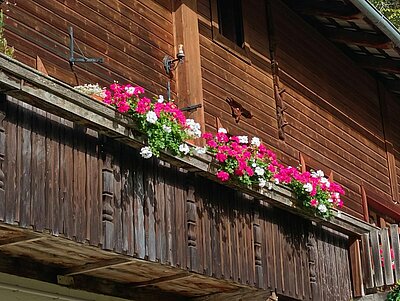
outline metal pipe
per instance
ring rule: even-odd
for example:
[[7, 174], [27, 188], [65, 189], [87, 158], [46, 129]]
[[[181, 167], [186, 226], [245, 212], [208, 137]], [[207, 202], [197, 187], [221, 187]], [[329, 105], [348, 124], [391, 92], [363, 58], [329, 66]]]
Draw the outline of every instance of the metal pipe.
[[400, 33], [396, 27], [376, 8], [367, 0], [349, 0], [355, 6], [383, 32], [395, 45], [400, 48]]

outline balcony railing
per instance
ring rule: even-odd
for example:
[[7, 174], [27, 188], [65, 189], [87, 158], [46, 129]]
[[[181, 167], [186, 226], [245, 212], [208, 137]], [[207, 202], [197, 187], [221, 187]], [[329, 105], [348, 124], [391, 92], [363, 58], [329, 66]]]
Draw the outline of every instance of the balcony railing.
[[[168, 279], [171, 288], [174, 281], [177, 288], [185, 281], [174, 277], [192, 277], [186, 283], [189, 287], [193, 281], [197, 281], [199, 286], [207, 282], [204, 276], [227, 281], [234, 281], [235, 285], [225, 283], [225, 290], [246, 286], [266, 291], [272, 289], [280, 294], [300, 299], [333, 300], [339, 291], [350, 292], [350, 272], [357, 270], [357, 258], [350, 252], [352, 263], [350, 268], [348, 244], [354, 239], [374, 231], [374, 227], [343, 212], [336, 211], [332, 220], [326, 220], [304, 214], [296, 205], [292, 192], [287, 188], [277, 185], [271, 190], [217, 183], [214, 165], [211, 156], [175, 157], [167, 153], [162, 153], [161, 159], [176, 168], [165, 167], [163, 163], [155, 160], [145, 162], [126, 145], [135, 148], [143, 146], [143, 137], [135, 131], [135, 125], [130, 118], [77, 92], [67, 85], [7, 57], [0, 55], [0, 87], [3, 93], [46, 112], [69, 120], [68, 126], [64, 123], [29, 129], [40, 143], [34, 146], [37, 155], [46, 150], [44, 136], [57, 142], [57, 129], [61, 129], [63, 141], [58, 143], [68, 148], [65, 162], [86, 162], [85, 177], [77, 170], [69, 172], [67, 164], [58, 165], [60, 174], [65, 178], [67, 197], [63, 198], [65, 212], [57, 212], [60, 216], [67, 217], [63, 226], [56, 216], [41, 217], [42, 208], [28, 208], [15, 205], [10, 197], [6, 201], [19, 213], [5, 218], [7, 224], [19, 223], [19, 227], [29, 227], [33, 225], [22, 221], [32, 213], [20, 210], [30, 209], [38, 224], [33, 226], [57, 235], [62, 231], [65, 237], [81, 243], [90, 236], [89, 244], [97, 246], [144, 260], [170, 265], [187, 270], [183, 276], [181, 271], [166, 275], [161, 267], [157, 268], [159, 279]], [[11, 133], [5, 133], [10, 137], [25, 130], [24, 117], [27, 110], [18, 108], [16, 116], [8, 112]], [[80, 211], [77, 205], [84, 204], [79, 194], [89, 192], [95, 192], [87, 198], [95, 210]], [[54, 172], [51, 162], [43, 169], [37, 161], [32, 161], [44, 180], [48, 170], [51, 176]], [[93, 129], [96, 135], [85, 138], [83, 132], [73, 126], [70, 122]], [[121, 279], [134, 270], [119, 267], [109, 271], [113, 275], [118, 272]], [[122, 198], [134, 200], [135, 211], [125, 209]], [[163, 213], [159, 215], [157, 206], [164, 206], [169, 203], [166, 194], [175, 195], [175, 200], [161, 208]], [[223, 289], [220, 281], [214, 288], [208, 283], [209, 293]], [[80, 181], [85, 178], [98, 179], [87, 186]], [[24, 249], [10, 246], [2, 250], [24, 252]], [[0, 159], [4, 159], [4, 143], [0, 143]], [[108, 145], [100, 140], [100, 136], [110, 137]], [[104, 267], [98, 275], [107, 276], [108, 267]], [[8, 163], [10, 173], [18, 174], [13, 165]], [[54, 181], [47, 186], [57, 190], [58, 182]], [[45, 188], [41, 188], [35, 198], [40, 200]], [[172, 238], [166, 236], [157, 228], [159, 224]], [[155, 283], [153, 279], [145, 279], [140, 284]], [[57, 153], [58, 148], [50, 146], [47, 150]], [[12, 189], [7, 187], [9, 196], [16, 196]], [[186, 272], [200, 273], [202, 277], [195, 276]], [[43, 128], [52, 130], [43, 136]], [[96, 198], [101, 185], [101, 198]], [[93, 153], [80, 151], [81, 147]], [[74, 259], [68, 265], [78, 264]], [[205, 293], [195, 287], [196, 293]], [[13, 146], [6, 150], [12, 153]], [[330, 289], [324, 289], [328, 282]], [[338, 284], [340, 276], [344, 280]]]
[[400, 251], [399, 228], [397, 225], [393, 224], [388, 228], [376, 229], [362, 235], [362, 244], [361, 253], [363, 268], [363, 277], [365, 288], [370, 291], [374, 291], [374, 290], [395, 284], [400, 278]]

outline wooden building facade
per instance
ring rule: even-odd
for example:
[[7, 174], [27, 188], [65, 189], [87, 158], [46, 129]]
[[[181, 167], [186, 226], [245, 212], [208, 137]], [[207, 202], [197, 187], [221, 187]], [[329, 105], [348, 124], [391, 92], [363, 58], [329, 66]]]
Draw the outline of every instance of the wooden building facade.
[[[16, 50], [15, 60], [0, 56], [0, 85], [4, 94], [0, 103], [0, 272], [133, 300], [216, 300], [265, 300], [274, 292], [283, 300], [349, 300], [377, 287], [393, 284], [400, 274], [372, 263], [366, 253], [371, 247], [378, 252], [385, 238], [372, 239], [362, 234], [392, 225], [391, 247], [395, 247], [399, 211], [400, 141], [397, 119], [400, 113], [399, 91], [400, 51], [395, 39], [382, 30], [352, 1], [305, 1], [301, 6], [297, 1], [283, 0], [218, 1], [214, 0], [181, 1], [163, 0], [53, 0], [14, 0], [15, 5], [7, 6], [6, 37]], [[115, 81], [143, 86], [150, 95], [165, 94], [169, 80], [172, 94], [180, 106], [202, 104], [192, 115], [209, 132], [223, 125], [230, 133], [258, 136], [277, 153], [281, 162], [306, 169], [321, 169], [346, 189], [344, 212], [329, 222], [308, 217], [290, 208], [291, 193], [279, 187], [268, 195], [221, 185], [210, 174], [209, 163], [196, 158], [181, 161], [166, 155], [160, 160], [143, 160], [137, 153], [138, 142], [128, 121], [110, 109], [75, 92], [68, 86], [96, 82], [105, 86]], [[101, 57], [105, 63], [69, 64], [69, 26], [74, 28], [76, 56]], [[170, 78], [165, 72], [162, 59], [166, 54], [175, 57], [179, 43], [184, 45], [186, 58]], [[252, 117], [235, 120], [226, 101], [229, 96], [251, 112]]]

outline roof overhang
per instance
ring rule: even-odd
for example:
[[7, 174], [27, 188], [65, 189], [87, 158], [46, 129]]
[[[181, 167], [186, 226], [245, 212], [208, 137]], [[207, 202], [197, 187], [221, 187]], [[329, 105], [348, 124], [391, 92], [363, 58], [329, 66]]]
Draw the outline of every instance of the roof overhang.
[[379, 78], [386, 86], [391, 91], [400, 95], [400, 33], [390, 21], [369, 2], [365, 0], [307, 0], [303, 1], [293, 0], [284, 0], [288, 5], [325, 36], [339, 47], [361, 67], [371, 72]]

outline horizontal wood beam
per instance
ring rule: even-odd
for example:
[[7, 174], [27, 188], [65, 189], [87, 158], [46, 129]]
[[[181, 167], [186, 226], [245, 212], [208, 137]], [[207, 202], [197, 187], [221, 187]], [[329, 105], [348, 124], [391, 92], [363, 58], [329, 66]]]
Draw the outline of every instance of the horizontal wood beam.
[[[68, 288], [82, 290], [99, 294], [108, 295], [131, 300], [142, 301], [152, 300], [153, 301], [184, 301], [188, 298], [172, 293], [170, 293], [154, 288], [148, 288], [144, 287], [137, 289], [129, 284], [117, 282], [110, 279], [99, 278], [87, 275], [76, 275], [72, 284]], [[7, 253], [0, 252], [0, 272], [23, 277], [30, 278], [50, 283], [57, 284], [58, 275], [63, 275], [63, 269], [59, 267], [38, 262], [26, 257], [15, 257], [11, 256]]]
[[310, 2], [297, 1], [294, 5], [294, 9], [299, 13], [305, 15], [317, 16], [333, 18], [337, 19], [346, 20], [361, 19], [363, 16], [361, 12], [356, 8], [352, 6], [347, 5], [343, 5], [343, 3], [338, 1]]
[[2, 247], [16, 245], [23, 243], [27, 243], [45, 239], [45, 237], [41, 237], [23, 236], [17, 236], [19, 237], [14, 237], [0, 240], [0, 248]]
[[376, 71], [400, 74], [400, 60], [395, 60], [387, 58], [383, 58], [374, 56], [363, 55], [359, 55], [354, 57], [354, 59], [358, 64], [362, 68]]
[[196, 301], [222, 301], [226, 300], [235, 301], [265, 301], [274, 300], [269, 298], [271, 296], [271, 292], [265, 290], [261, 290], [246, 288], [240, 288], [240, 289], [233, 291], [213, 294], [195, 298], [190, 299]]
[[130, 285], [137, 288], [138, 287], [142, 287], [156, 284], [168, 282], [184, 278], [190, 277], [194, 274], [187, 273], [189, 272], [183, 272], [185, 273], [181, 273], [173, 275], [162, 277], [146, 281], [133, 283]]
[[400, 79], [396, 80], [386, 80], [385, 83], [385, 87], [390, 91], [395, 93], [399, 93], [400, 95]]
[[335, 42], [367, 47], [377, 48], [384, 49], [389, 49], [394, 47], [393, 43], [388, 37], [369, 32], [352, 30], [337, 28], [325, 28], [323, 31], [324, 35], [329, 39]]
[[83, 274], [99, 270], [128, 264], [133, 263], [133, 260], [122, 258], [117, 258], [110, 260], [106, 260], [98, 262], [87, 264], [80, 266], [68, 269], [65, 273], [62, 274], [65, 276], [71, 276], [79, 274]]

